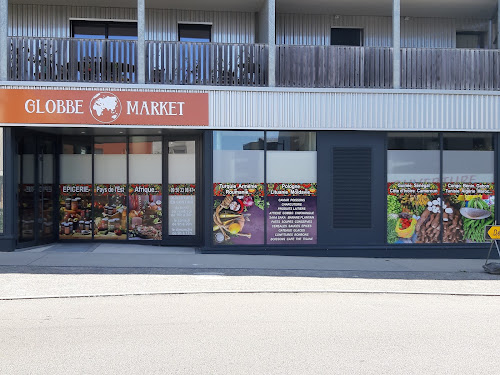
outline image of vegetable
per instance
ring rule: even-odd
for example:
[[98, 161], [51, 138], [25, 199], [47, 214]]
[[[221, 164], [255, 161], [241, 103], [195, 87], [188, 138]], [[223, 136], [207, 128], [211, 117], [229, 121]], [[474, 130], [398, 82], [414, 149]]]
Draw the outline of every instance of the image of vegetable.
[[426, 186], [422, 190], [422, 184], [401, 182], [389, 184], [387, 200], [387, 240], [388, 244], [397, 243], [477, 243], [484, 242], [484, 226], [494, 224], [495, 208], [494, 183], [448, 183], [443, 186], [442, 195], [436, 194], [418, 194], [424, 191], [436, 192], [435, 186]]
[[264, 199], [263, 194], [264, 188], [263, 184], [216, 183], [214, 187], [213, 230], [213, 238], [215, 244], [223, 245], [244, 244], [264, 244]]

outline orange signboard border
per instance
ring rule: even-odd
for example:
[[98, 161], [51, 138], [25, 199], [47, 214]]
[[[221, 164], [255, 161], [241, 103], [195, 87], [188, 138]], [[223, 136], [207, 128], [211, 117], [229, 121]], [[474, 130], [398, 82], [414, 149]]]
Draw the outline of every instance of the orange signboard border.
[[114, 125], [159, 126], [209, 126], [209, 107], [208, 93], [149, 92], [135, 91], [55, 90], [11, 89], [0, 89], [0, 123], [8, 124], [73, 125]]

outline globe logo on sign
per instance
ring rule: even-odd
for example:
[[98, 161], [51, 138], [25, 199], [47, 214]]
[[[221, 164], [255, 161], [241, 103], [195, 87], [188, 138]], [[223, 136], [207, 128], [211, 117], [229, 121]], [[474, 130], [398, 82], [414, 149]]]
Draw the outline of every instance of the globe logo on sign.
[[120, 101], [117, 96], [112, 93], [108, 92], [100, 92], [91, 99], [90, 104], [90, 111], [94, 119], [102, 123], [111, 123], [117, 120], [120, 115], [122, 110], [122, 106]]

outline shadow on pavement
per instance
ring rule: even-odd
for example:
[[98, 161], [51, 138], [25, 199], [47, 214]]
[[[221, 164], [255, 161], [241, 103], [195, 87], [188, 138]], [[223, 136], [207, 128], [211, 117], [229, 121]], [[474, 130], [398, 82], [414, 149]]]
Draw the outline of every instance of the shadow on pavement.
[[78, 275], [206, 275], [237, 276], [276, 277], [321, 278], [356, 279], [415, 280], [448, 280], [452, 281], [467, 280], [500, 280], [500, 275], [493, 275], [480, 271], [476, 272], [464, 271], [460, 272], [424, 271], [379, 271], [347, 270], [325, 270], [277, 269], [211, 268], [150, 268], [146, 267], [136, 268], [127, 267], [121, 268], [86, 267], [62, 267], [18, 266], [0, 266], [0, 274], [11, 274]]

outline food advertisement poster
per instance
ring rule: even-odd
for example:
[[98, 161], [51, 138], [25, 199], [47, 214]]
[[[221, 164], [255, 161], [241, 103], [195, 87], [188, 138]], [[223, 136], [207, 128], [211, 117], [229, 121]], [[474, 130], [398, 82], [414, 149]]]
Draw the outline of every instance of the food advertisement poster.
[[[434, 243], [438, 242], [451, 243], [473, 243], [484, 242], [484, 226], [494, 224], [494, 184], [490, 183], [462, 182], [447, 182], [442, 185], [442, 199], [439, 193], [439, 183], [396, 182], [388, 184], [388, 216], [387, 239], [388, 243]], [[443, 231], [441, 237], [441, 227]]]
[[445, 210], [448, 208], [440, 198], [440, 184], [435, 182], [388, 182], [387, 210], [388, 217], [387, 222], [387, 242], [390, 244], [396, 243], [400, 244], [405, 243], [436, 243], [441, 241], [440, 237], [441, 225], [441, 210]]
[[214, 183], [213, 232], [214, 245], [241, 245], [264, 244], [264, 183]]
[[196, 235], [196, 219], [196, 201], [195, 197], [196, 191], [196, 184], [168, 184], [169, 197], [168, 224], [168, 234], [181, 236], [184, 235]]
[[93, 213], [94, 221], [94, 238], [99, 239], [126, 240], [127, 236], [126, 231], [126, 217], [127, 213], [126, 200], [126, 184], [99, 184], [94, 186], [94, 209]]
[[459, 182], [448, 182], [443, 185], [443, 199], [448, 211], [443, 214], [443, 242], [450, 243], [476, 243], [485, 242], [484, 237], [484, 231], [485, 225], [494, 225], [495, 209], [495, 192], [493, 183]]
[[293, 243], [298, 244], [317, 244], [317, 183], [272, 183], [267, 185], [267, 198], [269, 205], [267, 215], [267, 244], [289, 244]]
[[129, 239], [134, 240], [142, 239], [145, 240], [161, 240], [162, 238], [162, 185], [160, 184], [131, 184], [129, 187]]
[[59, 209], [60, 213], [59, 234], [60, 239], [92, 239], [92, 184], [61, 184], [60, 188]]

